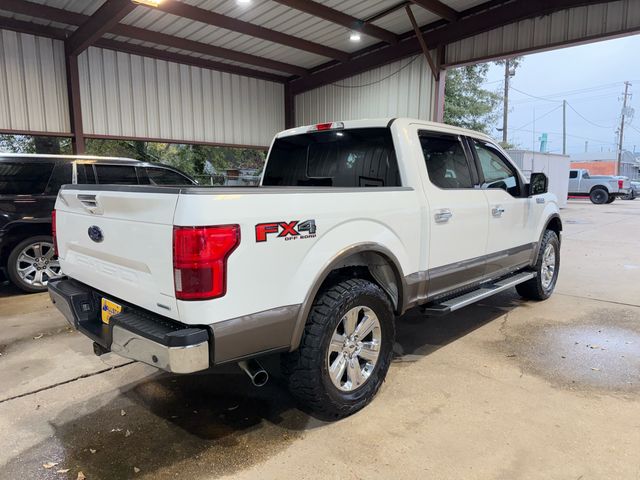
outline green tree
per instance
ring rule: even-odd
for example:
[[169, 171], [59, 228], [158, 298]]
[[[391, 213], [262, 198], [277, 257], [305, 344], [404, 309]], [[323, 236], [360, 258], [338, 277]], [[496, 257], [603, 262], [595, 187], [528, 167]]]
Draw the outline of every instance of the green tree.
[[498, 109], [502, 96], [483, 87], [490, 64], [477, 64], [453, 69], [447, 71], [445, 90], [445, 102], [444, 121], [448, 124], [483, 132], [488, 133], [496, 122], [498, 117]]

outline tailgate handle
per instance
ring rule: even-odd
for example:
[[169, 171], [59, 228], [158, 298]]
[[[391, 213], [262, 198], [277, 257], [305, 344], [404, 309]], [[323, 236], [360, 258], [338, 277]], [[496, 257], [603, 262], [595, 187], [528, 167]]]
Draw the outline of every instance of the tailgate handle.
[[78, 194], [77, 197], [81, 204], [88, 210], [94, 214], [98, 207], [98, 204], [96, 199], [96, 195], [88, 194]]

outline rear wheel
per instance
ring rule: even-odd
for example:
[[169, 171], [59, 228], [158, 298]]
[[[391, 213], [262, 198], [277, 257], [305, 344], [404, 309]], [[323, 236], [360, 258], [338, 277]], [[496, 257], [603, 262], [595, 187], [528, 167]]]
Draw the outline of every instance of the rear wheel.
[[364, 407], [373, 399], [385, 378], [390, 364], [395, 333], [393, 309], [385, 292], [374, 283], [361, 279], [344, 280], [326, 290], [318, 296], [310, 312], [300, 346], [298, 350], [283, 356], [283, 369], [292, 395], [310, 412], [322, 419], [335, 420], [351, 415]]
[[606, 202], [608, 204], [612, 203], [615, 201], [616, 197], [613, 195], [609, 195], [609, 197]]
[[608, 201], [609, 196], [608, 192], [605, 189], [601, 188], [594, 188], [590, 193], [590, 199], [592, 203], [597, 204], [604, 204]]
[[47, 290], [47, 284], [50, 279], [55, 278], [60, 275], [60, 265], [54, 251], [53, 241], [51, 236], [43, 235], [27, 238], [15, 246], [8, 257], [7, 272], [10, 279], [15, 285], [24, 291], [29, 293], [42, 292]]
[[520, 284], [516, 286], [517, 292], [524, 298], [535, 300], [545, 300], [552, 294], [556, 284], [559, 272], [560, 262], [560, 244], [557, 234], [551, 230], [547, 230], [543, 236], [537, 260], [535, 265], [536, 277], [526, 282]]

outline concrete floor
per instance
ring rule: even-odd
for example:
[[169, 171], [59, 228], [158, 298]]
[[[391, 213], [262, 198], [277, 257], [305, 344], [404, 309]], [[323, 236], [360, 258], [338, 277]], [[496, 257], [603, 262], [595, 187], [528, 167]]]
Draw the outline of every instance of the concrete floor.
[[[76, 478], [81, 470], [88, 480], [130, 478], [232, 478], [236, 479], [317, 478], [614, 479], [640, 479], [640, 202], [619, 201], [599, 207], [584, 201], [571, 201], [563, 213], [565, 226], [560, 281], [553, 298], [541, 303], [525, 303], [511, 291], [443, 318], [426, 318], [413, 310], [398, 322], [397, 356], [377, 400], [361, 412], [335, 424], [322, 423], [298, 411], [276, 377], [264, 389], [254, 389], [234, 366], [207, 375], [173, 376], [110, 355], [100, 358], [93, 356], [89, 340], [68, 330], [62, 317], [49, 304], [46, 295], [21, 295], [7, 285], [0, 286], [0, 429], [0, 479]], [[52, 469], [42, 467], [46, 462], [58, 462]]]

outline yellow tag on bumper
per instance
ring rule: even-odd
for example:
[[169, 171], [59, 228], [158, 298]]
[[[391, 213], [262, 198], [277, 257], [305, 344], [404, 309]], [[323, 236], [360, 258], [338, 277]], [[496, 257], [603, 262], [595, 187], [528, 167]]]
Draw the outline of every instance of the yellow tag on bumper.
[[115, 303], [105, 298], [102, 298], [101, 303], [101, 314], [102, 322], [109, 325], [110, 318], [114, 315], [120, 313], [122, 310], [122, 306]]

